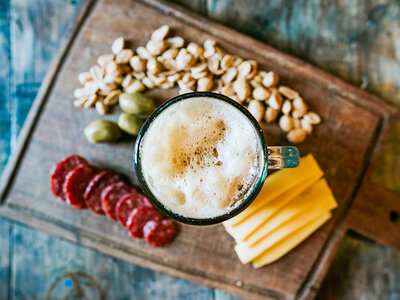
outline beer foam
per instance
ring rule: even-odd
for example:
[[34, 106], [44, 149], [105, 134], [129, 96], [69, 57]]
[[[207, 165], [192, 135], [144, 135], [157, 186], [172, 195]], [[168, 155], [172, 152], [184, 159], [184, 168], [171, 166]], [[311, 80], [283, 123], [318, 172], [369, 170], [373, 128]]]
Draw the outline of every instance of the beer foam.
[[240, 204], [244, 196], [254, 184], [259, 175], [261, 147], [255, 129], [249, 120], [238, 110], [226, 102], [208, 97], [192, 97], [178, 102], [165, 109], [151, 124], [144, 136], [141, 147], [141, 164], [144, 177], [151, 191], [164, 206], [175, 213], [188, 217], [199, 218], [209, 218], [225, 214]]

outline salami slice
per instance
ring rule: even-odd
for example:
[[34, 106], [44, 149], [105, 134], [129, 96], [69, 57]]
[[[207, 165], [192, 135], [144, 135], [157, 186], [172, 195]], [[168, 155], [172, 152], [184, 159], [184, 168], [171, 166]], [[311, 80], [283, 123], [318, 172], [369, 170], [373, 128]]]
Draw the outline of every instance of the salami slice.
[[50, 187], [53, 194], [57, 197], [64, 201], [65, 201], [65, 196], [63, 192], [63, 187], [67, 174], [78, 166], [82, 164], [88, 164], [88, 162], [82, 157], [78, 155], [71, 155], [58, 162], [54, 167], [51, 172], [50, 179]]
[[139, 208], [135, 208], [130, 215], [127, 221], [126, 226], [128, 229], [131, 235], [136, 238], [142, 238], [143, 236], [143, 229], [146, 223], [152, 220], [158, 222], [162, 220], [162, 217], [160, 213], [153, 208], [144, 206]]
[[151, 207], [152, 207], [151, 203], [149, 201], [143, 194], [139, 193], [132, 193], [124, 196], [119, 200], [116, 206], [116, 211], [115, 211], [118, 222], [122, 225], [125, 226], [129, 216], [133, 209], [144, 206]]
[[144, 237], [149, 244], [153, 246], [160, 247], [164, 246], [170, 242], [173, 237], [175, 233], [175, 226], [172, 221], [168, 220], [163, 220], [158, 222], [153, 220], [149, 220], [151, 221], [147, 222], [143, 229]]
[[115, 183], [110, 185], [103, 190], [101, 194], [101, 202], [102, 208], [106, 215], [112, 219], [112, 220], [117, 221], [116, 214], [116, 206], [118, 202], [121, 198], [127, 194], [134, 193], [139, 193], [133, 186], [129, 186], [122, 182], [118, 182], [120, 183]]
[[113, 172], [103, 171], [97, 175], [91, 180], [86, 189], [84, 195], [84, 200], [87, 207], [92, 211], [97, 214], [104, 214], [101, 204], [101, 194], [104, 189], [108, 186], [114, 183], [118, 182], [122, 182], [123, 178], [120, 175]]
[[80, 165], [73, 170], [69, 172], [66, 178], [63, 188], [64, 193], [66, 197], [66, 202], [75, 208], [82, 209], [86, 207], [83, 197], [84, 192], [93, 177], [101, 171], [98, 168], [87, 164], [82, 164], [84, 165]]

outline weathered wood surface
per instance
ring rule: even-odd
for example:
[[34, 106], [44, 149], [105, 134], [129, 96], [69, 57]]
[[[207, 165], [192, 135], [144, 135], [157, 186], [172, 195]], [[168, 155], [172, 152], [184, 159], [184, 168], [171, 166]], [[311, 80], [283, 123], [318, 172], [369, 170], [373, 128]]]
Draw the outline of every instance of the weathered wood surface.
[[[229, 6], [223, 1], [214, 2], [219, 5], [213, 5], [214, 1], [190, 1], [192, 6], [220, 21], [240, 30], [256, 37], [276, 47], [308, 60], [356, 84], [361, 83], [368, 89], [382, 95], [387, 100], [399, 103], [399, 73], [398, 52], [395, 41], [399, 39], [399, 8], [396, 1], [348, 1], [338, 4], [332, 2], [328, 4], [317, 1], [297, 4], [291, 1], [282, 1], [277, 8], [272, 2], [267, 5], [252, 2], [250, 6], [240, 1], [230, 1]], [[322, 289], [320, 299], [327, 299], [324, 295], [333, 294], [335, 299], [345, 299], [364, 298], [371, 299], [381, 298], [396, 299], [400, 292], [398, 267], [385, 269], [382, 273], [375, 271], [381, 267], [380, 262], [388, 258], [387, 266], [398, 266], [399, 258], [394, 251], [358, 237], [352, 236], [353, 241], [345, 238], [335, 263], [349, 268], [332, 267]], [[51, 55], [48, 55], [34, 65], [31, 56], [24, 51], [15, 51], [9, 60], [8, 49], [5, 53], [4, 41], [9, 42], [10, 33], [4, 32], [2, 26], [1, 35], [0, 59], [2, 63], [1, 74], [6, 74], [3, 62], [4, 57], [15, 64], [22, 57], [26, 57], [27, 64], [13, 71], [11, 76], [19, 77], [20, 72], [27, 74], [25, 82], [32, 80], [31, 73], [43, 65], [47, 66]], [[396, 186], [395, 176], [400, 170], [396, 165], [395, 155], [398, 151], [398, 137], [384, 156], [389, 158], [376, 175], [375, 180]], [[32, 16], [45, 15], [53, 10], [74, 13], [70, 8], [77, 4], [64, 1], [29, 1], [25, 2]], [[21, 20], [16, 10], [10, 23], [16, 33], [17, 23], [21, 31], [29, 31], [39, 20], [35, 17]], [[41, 34], [36, 29], [32, 35], [24, 34], [21, 39], [12, 38], [14, 49], [20, 49], [29, 41]], [[61, 241], [41, 233], [28, 247], [40, 250], [46, 243], [40, 239]], [[6, 126], [4, 130], [0, 130], [2, 151], [10, 146], [8, 135], [12, 132]], [[58, 18], [52, 27], [46, 26], [40, 30], [65, 29], [65, 18]], [[8, 230], [0, 230], [0, 248], [8, 243]], [[36, 53], [49, 42], [38, 39], [33, 46]], [[2, 110], [0, 123], [8, 119], [16, 121], [15, 112], [5, 115]], [[32, 100], [42, 77], [35, 75], [36, 81], [29, 96]], [[9, 77], [0, 76], [0, 82], [7, 90]], [[20, 124], [13, 129], [13, 140], [16, 136], [16, 130], [22, 123], [24, 117], [18, 117]], [[43, 271], [35, 275], [39, 280], [47, 281]], [[0, 220], [0, 229], [9, 226], [10, 222]], [[19, 262], [23, 265], [25, 252], [20, 250]], [[154, 276], [149, 279], [143, 277], [142, 287], [153, 280]], [[351, 25], [344, 25], [342, 21], [352, 19]], [[74, 256], [66, 254], [69, 260], [76, 260]], [[338, 31], [343, 26], [347, 26], [346, 32]], [[4, 256], [0, 254], [2, 260], [0, 265], [6, 263]], [[216, 292], [214, 298], [221, 297], [221, 292]], [[4, 109], [4, 102], [0, 100], [0, 109]], [[296, 4], [296, 13], [289, 13]], [[0, 5], [8, 5], [9, 1], [2, 1]], [[100, 259], [104, 267], [108, 261]], [[22, 282], [16, 281], [15, 286], [21, 286]], [[0, 94], [9, 94], [1, 88]], [[123, 268], [121, 268], [121, 277], [125, 277]], [[367, 40], [352, 37], [368, 37]], [[390, 286], [383, 278], [389, 278]], [[10, 224], [13, 229], [20, 225]], [[11, 6], [21, 1], [12, 1]], [[3, 25], [6, 18], [0, 18]], [[0, 14], [8, 11], [0, 9]], [[13, 95], [13, 103], [18, 103]], [[260, 4], [264, 10], [258, 9]], [[1, 286], [0, 290], [8, 289]], [[24, 103], [28, 108], [30, 103]], [[187, 284], [181, 281], [181, 286]], [[108, 288], [113, 289], [112, 283]], [[350, 250], [357, 247], [357, 251]], [[317, 15], [319, 22], [315, 21]]]
[[[381, 138], [387, 140], [383, 147], [382, 143], [376, 148], [370, 164], [351, 209], [349, 214], [347, 223], [349, 228], [353, 229], [367, 237], [398, 250], [400, 250], [400, 224], [399, 220], [400, 204], [400, 190], [396, 189], [400, 181], [400, 177], [391, 178], [396, 175], [397, 171], [391, 174], [390, 171], [400, 167], [400, 164], [396, 158], [399, 149], [400, 125], [400, 118], [391, 120], [393, 130]], [[389, 175], [382, 176], [382, 170], [386, 170]], [[370, 225], [376, 223], [376, 227]]]
[[[12, 115], [9, 110], [9, 101], [10, 95], [9, 91], [10, 85], [10, 40], [9, 36], [10, 28], [9, 16], [10, 8], [9, 1], [0, 1], [0, 86], [0, 172], [1, 172], [6, 162], [10, 152], [11, 144], [11, 132], [10, 127]], [[13, 226], [10, 222], [0, 218], [0, 299], [9, 299], [10, 285], [10, 269], [11, 257], [10, 252], [11, 246], [9, 237]]]
[[[400, 4], [396, 1], [360, 1], [356, 0], [340, 2], [312, 1], [226, 1], [206, 1], [195, 8], [200, 14], [206, 11], [206, 15], [220, 22], [265, 42], [270, 45], [308, 61], [348, 81], [380, 96], [390, 102], [400, 105], [400, 54], [398, 44], [400, 37]], [[378, 236], [382, 233], [382, 240], [393, 246], [398, 245], [399, 240], [397, 236], [399, 222], [400, 174], [400, 162], [397, 158], [400, 148], [400, 124], [392, 131], [389, 142], [381, 152], [376, 167], [370, 171], [372, 185], [365, 184], [364, 194], [370, 196], [368, 192], [371, 188], [377, 197], [383, 193], [392, 201], [369, 207], [355, 211], [352, 225], [360, 230], [361, 221], [363, 234]], [[386, 257], [385, 250], [389, 253], [390, 260], [395, 264], [399, 262], [395, 250], [382, 247], [359, 237], [352, 236], [352, 241], [357, 241], [357, 246], [363, 251], [347, 254], [348, 249], [356, 245], [346, 238], [337, 257], [353, 263], [350, 278], [358, 283], [357, 291], [353, 286], [346, 285], [347, 280], [330, 280], [334, 278], [343, 278], [350, 271], [332, 267], [322, 289], [320, 299], [333, 291], [337, 299], [351, 299], [364, 297], [368, 299], [387, 298], [398, 298], [400, 289], [399, 279], [400, 273], [394, 267], [388, 275], [394, 283], [391, 289], [380, 289], [384, 284], [379, 278], [378, 272], [368, 272], [366, 266], [361, 263], [363, 255], [368, 256], [372, 265], [377, 263], [380, 257]], [[374, 225], [373, 219], [375, 215], [387, 220], [383, 226]], [[186, 4], [192, 1], [180, 0], [175, 2]], [[355, 205], [362, 202], [361, 194]], [[362, 280], [367, 277], [373, 280]], [[381, 292], [376, 294], [376, 288]], [[388, 211], [389, 206], [394, 209]]]
[[10, 110], [10, 40], [9, 35], [10, 31], [9, 14], [10, 9], [8, 1], [1, 1], [0, 4], [0, 76], [0, 171], [1, 171], [6, 162], [10, 152], [11, 144], [11, 138], [12, 134], [11, 129], [11, 124], [12, 114]]
[[358, 299], [400, 299], [399, 275], [400, 265], [400, 252], [391, 250], [392, 249], [363, 238], [353, 233], [349, 233], [342, 242], [339, 250], [334, 260], [316, 299], [321, 300], [341, 299], [345, 300]]
[[[157, 9], [131, 1], [99, 1], [91, 10], [83, 28], [76, 37], [59, 70], [56, 64], [55, 74], [48, 77], [50, 95], [44, 87], [42, 95], [34, 104], [38, 111], [30, 114], [33, 127], [23, 127], [29, 142], [25, 148], [21, 143], [21, 160], [11, 187], [3, 214], [63, 237], [78, 240], [101, 251], [138, 264], [247, 297], [289, 298], [308, 294], [310, 288], [319, 288], [313, 281], [320, 276], [316, 272], [319, 260], [327, 257], [338, 239], [338, 228], [331, 234], [333, 223], [341, 224], [369, 155], [370, 148], [375, 142], [380, 115], [371, 113], [370, 108], [379, 100], [359, 91], [328, 75], [263, 45], [220, 26], [207, 24], [202, 20], [188, 16], [156, 2], [151, 2]], [[167, 249], [157, 249], [132, 239], [127, 239], [127, 230], [87, 211], [68, 213], [72, 209], [54, 200], [47, 187], [48, 173], [54, 163], [62, 156], [75, 152], [83, 155], [95, 164], [120, 170], [128, 175], [133, 171], [126, 161], [132, 161], [132, 142], [107, 145], [91, 145], [86, 142], [81, 132], [86, 123], [98, 117], [95, 111], [79, 111], [71, 105], [72, 93], [76, 85], [76, 73], [90, 67], [98, 55], [108, 52], [110, 46], [103, 42], [120, 35], [124, 36], [135, 45], [144, 45], [152, 31], [162, 24], [169, 24], [177, 35], [200, 42], [213, 37], [229, 52], [250, 59], [256, 59], [264, 69], [275, 71], [282, 77], [282, 81], [296, 89], [307, 99], [310, 106], [321, 114], [325, 121], [305, 143], [299, 146], [302, 153], [312, 152], [320, 163], [340, 205], [335, 211], [336, 221], [330, 222], [294, 251], [279, 262], [261, 270], [253, 270], [251, 266], [241, 266], [233, 250], [233, 241], [225, 234], [222, 226], [199, 228], [183, 226], [174, 242]], [[285, 142], [276, 126], [263, 126], [271, 144], [277, 144]], [[176, 90], [164, 91], [156, 90], [152, 94], [157, 100], [164, 101], [176, 94]], [[118, 25], [106, 15], [111, 12], [119, 20]], [[41, 112], [37, 122], [33, 116]], [[349, 152], [357, 153], [357, 156], [347, 156]], [[383, 112], [386, 106], [382, 102]], [[68, 132], [62, 129], [68, 127]]]
[[[80, 299], [189, 299], [209, 299], [213, 297], [213, 293], [211, 289], [133, 265], [67, 241], [54, 238], [46, 234], [24, 226], [17, 226], [12, 239], [14, 256], [17, 260], [13, 264], [13, 273], [11, 279], [11, 284], [15, 289], [12, 294], [18, 299], [45, 299], [48, 294], [52, 295], [51, 299], [63, 299], [67, 295], [72, 296], [75, 289], [80, 285], [84, 290], [84, 294]], [[47, 280], [31, 280], [37, 275]], [[43, 242], [46, 247], [39, 246], [37, 241]], [[55, 286], [54, 291], [49, 288], [53, 285]]]
[[278, 49], [312, 63], [354, 84], [362, 87], [393, 103], [400, 104], [400, 79], [399, 50], [398, 46], [400, 19], [400, 6], [397, 0], [368, 1], [356, 0], [338, 2], [318, 0], [302, 1], [282, 0], [284, 1], [232, 0], [206, 1], [174, 0], [172, 1], [192, 8], [197, 12], [266, 43]]
[[11, 226], [10, 222], [0, 219], [0, 299], [8, 299], [10, 283], [9, 280], [11, 267], [10, 269], [11, 258], [9, 252], [11, 248], [11, 243], [10, 245], [11, 239], [9, 238], [11, 231]]
[[[221, 292], [216, 296], [212, 289], [152, 271], [100, 254], [95, 251], [25, 227], [13, 222], [0, 218], [0, 299], [44, 299], [52, 283], [67, 273], [82, 272], [96, 279], [108, 299], [190, 299], [202, 299], [219, 298], [227, 299], [231, 296]], [[18, 133], [24, 121], [50, 63], [60, 46], [60, 41], [67, 35], [72, 23], [84, 1], [23, 1], [7, 0], [0, 2], [0, 72], [0, 172], [3, 168], [11, 148], [15, 143]], [[66, 277], [57, 290], [74, 297], [73, 281]]]

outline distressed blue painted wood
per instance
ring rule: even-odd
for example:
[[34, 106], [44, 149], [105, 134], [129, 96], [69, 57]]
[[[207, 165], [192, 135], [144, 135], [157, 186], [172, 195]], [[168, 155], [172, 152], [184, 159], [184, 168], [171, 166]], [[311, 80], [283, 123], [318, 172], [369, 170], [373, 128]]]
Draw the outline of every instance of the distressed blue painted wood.
[[[9, 102], [10, 96], [9, 92], [10, 72], [10, 26], [9, 18], [10, 4], [9, 0], [0, 1], [0, 173], [2, 171], [10, 152], [11, 130], [10, 132], [11, 116], [9, 109]], [[9, 236], [13, 225], [8, 221], [4, 220], [0, 218], [0, 299], [8, 299], [9, 295], [10, 261], [10, 257], [9, 253], [10, 249], [10, 241]]]
[[[370, 1], [354, 0], [341, 2], [316, 0], [306, 1], [218, 0], [175, 0], [179, 3], [280, 49], [313, 63], [394, 103], [400, 104], [400, 52], [398, 42], [400, 38], [400, 3], [395, 0], [374, 0]], [[49, 290], [58, 295], [79, 297], [79, 292], [92, 299], [238, 299], [227, 294], [135, 266], [9, 221], [0, 219], [0, 299], [44, 299]], [[0, 172], [3, 167], [51, 60], [59, 46], [60, 41], [85, 0], [0, 0]], [[343, 242], [322, 287], [319, 299], [400, 299], [400, 253], [355, 235], [349, 235]]]
[[50, 62], [59, 48], [60, 43], [66, 32], [85, 0], [62, 1], [44, 0], [31, 1], [21, 0], [10, 0], [10, 20], [11, 68], [12, 70], [10, 83], [11, 101], [11, 106], [13, 119], [11, 133], [14, 140], [24, 121], [44, 76], [47, 71]]
[[249, 0], [245, 1], [237, 0], [211, 0], [199, 2], [188, 0], [173, 0], [228, 26], [264, 42], [276, 48], [312, 63], [356, 85], [361, 86], [391, 102], [400, 104], [400, 58], [398, 46], [400, 21], [400, 4], [398, 0], [366, 1], [360, 0], [336, 1], [310, 0], [294, 1], [290, 0], [272, 1]]
[[6, 162], [10, 152], [11, 131], [10, 129], [11, 125], [10, 102], [10, 93], [9, 89], [10, 85], [10, 41], [9, 0], [0, 1], [0, 73], [0, 173]]
[[13, 251], [13, 261], [11, 281], [12, 293], [16, 298], [27, 299], [45, 299], [49, 292], [55, 298], [64, 300], [68, 294], [71, 298], [77, 294], [78, 287], [82, 287], [84, 290], [82, 299], [104, 299], [209, 299], [213, 298], [213, 291], [205, 287], [136, 266], [99, 253], [95, 251], [64, 240], [52, 237], [46, 234], [24, 226], [16, 226], [12, 237]]
[[[211, 289], [142, 268], [98, 253], [94, 251], [2, 219], [0, 220], [0, 299], [14, 298], [19, 299], [43, 299], [50, 293], [58, 297], [62, 295], [79, 296], [81, 288], [85, 290], [84, 295], [90, 299], [207, 299], [215, 297]], [[1, 156], [0, 167], [3, 167], [33, 101], [50, 62], [57, 51], [62, 37], [84, 1], [64, 1], [42, 0], [34, 3], [22, 0], [1, 1], [0, 22], [1, 46], [0, 61], [1, 65], [0, 94], [2, 100], [0, 104], [0, 127], [1, 131], [0, 142]]]
[[12, 229], [12, 224], [6, 220], [0, 219], [0, 299], [8, 299], [9, 294], [10, 266], [10, 254], [11, 246], [9, 237]]
[[331, 267], [324, 282], [321, 287], [317, 300], [334, 299], [400, 299], [400, 285], [399, 281], [400, 259], [400, 252], [389, 248], [361, 237], [353, 233], [349, 233], [343, 240], [339, 250], [331, 265]]

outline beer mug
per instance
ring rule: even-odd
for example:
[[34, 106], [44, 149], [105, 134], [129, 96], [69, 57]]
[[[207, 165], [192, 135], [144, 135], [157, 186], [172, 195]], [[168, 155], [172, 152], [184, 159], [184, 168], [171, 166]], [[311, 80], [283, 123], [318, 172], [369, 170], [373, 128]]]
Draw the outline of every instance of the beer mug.
[[[137, 137], [134, 149], [134, 166], [140, 187], [145, 195], [157, 210], [169, 217], [177, 221], [193, 225], [208, 225], [222, 222], [235, 216], [247, 208], [257, 196], [261, 189], [267, 177], [268, 169], [294, 168], [298, 166], [299, 160], [299, 153], [297, 148], [292, 146], [268, 146], [263, 131], [258, 123], [252, 115], [243, 106], [231, 99], [223, 95], [209, 92], [195, 92], [181, 95], [180, 95], [168, 101], [155, 110], [146, 120]], [[183, 101], [187, 101], [191, 99], [195, 106], [195, 101], [205, 99], [211, 103], [215, 103], [217, 108], [222, 104], [227, 104], [242, 116], [239, 121], [247, 120], [254, 130], [258, 146], [256, 155], [258, 159], [257, 173], [248, 189], [239, 199], [235, 199], [235, 205], [232, 204], [223, 214], [206, 216], [196, 216], [195, 212], [185, 213], [178, 212], [179, 204], [171, 204], [161, 197], [156, 195], [157, 185], [156, 180], [149, 180], [146, 176], [146, 166], [144, 166], [142, 158], [143, 154], [143, 141], [152, 125], [166, 110]], [[174, 122], [174, 114], [163, 117], [170, 122]], [[246, 143], [246, 136], [243, 136], [239, 142]], [[202, 191], [202, 193], [213, 193], [213, 189]], [[212, 212], [213, 207], [205, 207], [203, 209]], [[163, 136], [160, 134], [157, 139], [162, 142]], [[169, 195], [169, 191], [165, 191], [164, 195]], [[158, 167], [153, 164], [149, 168]], [[159, 147], [155, 143], [152, 147]], [[206, 196], [213, 198], [211, 194]], [[190, 181], [186, 184], [191, 184]]]

